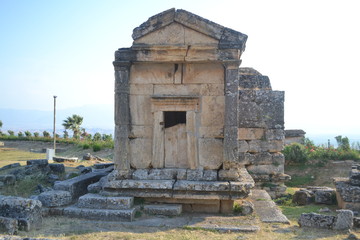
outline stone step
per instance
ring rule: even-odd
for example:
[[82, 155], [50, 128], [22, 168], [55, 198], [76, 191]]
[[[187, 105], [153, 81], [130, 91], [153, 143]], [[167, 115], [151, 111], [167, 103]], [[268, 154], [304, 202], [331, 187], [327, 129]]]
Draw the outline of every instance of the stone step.
[[121, 197], [123, 196], [115, 197], [103, 196], [98, 194], [94, 194], [88, 193], [88, 194], [81, 196], [78, 201], [77, 206], [77, 207], [81, 208], [96, 209], [102, 209], [117, 210], [128, 209], [132, 208], [134, 202], [134, 198], [132, 197]]
[[181, 214], [182, 212], [182, 205], [180, 204], [156, 204], [152, 205], [146, 205], [144, 206], [144, 210], [147, 214], [156, 215], [173, 216], [177, 216]]
[[80, 208], [72, 206], [73, 207], [68, 207], [64, 209], [63, 214], [64, 215], [69, 217], [82, 218], [94, 220], [107, 221], [133, 221], [135, 213], [135, 208], [129, 209], [118, 210], [104, 209], [98, 209]]

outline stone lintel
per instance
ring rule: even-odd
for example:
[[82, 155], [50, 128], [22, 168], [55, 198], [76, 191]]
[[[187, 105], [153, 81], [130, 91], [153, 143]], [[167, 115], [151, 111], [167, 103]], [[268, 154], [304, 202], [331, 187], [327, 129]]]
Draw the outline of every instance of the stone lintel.
[[192, 46], [189, 50], [187, 46], [153, 46], [141, 44], [142, 45], [137, 44], [130, 48], [119, 49], [119, 50], [115, 52], [115, 60], [113, 63], [115, 68], [120, 67], [124, 67], [127, 63], [132, 62], [171, 62], [175, 63], [192, 62], [196, 63], [219, 62], [227, 63], [232, 64], [239, 65], [241, 61], [240, 59], [241, 53], [238, 49], [217, 49], [216, 47], [208, 46]]

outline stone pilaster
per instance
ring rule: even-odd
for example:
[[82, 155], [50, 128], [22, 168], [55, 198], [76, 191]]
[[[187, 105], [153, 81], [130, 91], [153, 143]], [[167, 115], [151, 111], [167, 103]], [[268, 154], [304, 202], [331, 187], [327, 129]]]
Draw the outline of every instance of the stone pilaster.
[[113, 62], [115, 69], [115, 133], [114, 162], [116, 165], [118, 170], [130, 170], [129, 142], [130, 118], [129, 95], [129, 87], [130, 69], [131, 63], [126, 61], [115, 61]]
[[238, 157], [238, 143], [237, 139], [238, 131], [238, 115], [237, 117], [238, 99], [239, 94], [238, 91], [238, 74], [239, 62], [234, 62], [230, 63], [224, 63], [225, 71], [225, 108], [224, 131], [224, 162], [235, 162]]

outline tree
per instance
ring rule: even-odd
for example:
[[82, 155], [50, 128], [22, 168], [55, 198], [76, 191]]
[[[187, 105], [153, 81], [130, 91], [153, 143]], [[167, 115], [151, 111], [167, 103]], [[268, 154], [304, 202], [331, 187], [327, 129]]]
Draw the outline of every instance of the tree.
[[1, 120], [0, 121], [0, 130], [2, 128], [3, 124]]
[[343, 137], [340, 135], [338, 136], [335, 137], [335, 138], [338, 144], [338, 148], [341, 150], [345, 151], [349, 151], [350, 149], [350, 143], [348, 137]]
[[82, 117], [78, 115], [74, 114], [71, 116], [64, 120], [62, 125], [63, 125], [65, 129], [69, 129], [73, 131], [73, 137], [75, 138], [79, 138], [80, 134], [81, 127], [80, 129], [80, 127], [83, 121], [83, 117]]

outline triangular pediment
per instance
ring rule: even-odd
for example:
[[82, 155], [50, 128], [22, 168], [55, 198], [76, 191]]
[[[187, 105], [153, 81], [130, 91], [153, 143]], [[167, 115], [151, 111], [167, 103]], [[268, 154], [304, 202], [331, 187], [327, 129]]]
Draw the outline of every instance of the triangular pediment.
[[[242, 52], [245, 48], [245, 44], [247, 39], [247, 35], [225, 27], [189, 12], [182, 10], [176, 10], [173, 8], [151, 17], [145, 22], [133, 30], [133, 35], [134, 43], [160, 44], [166, 42], [167, 45], [172, 44], [186, 44], [186, 41], [204, 44], [212, 44], [217, 43], [220, 49], [224, 49], [228, 48], [233, 49], [240, 49]], [[158, 36], [158, 42], [155, 41]], [[169, 38], [172, 42], [168, 42]]]
[[134, 44], [159, 45], [173, 45], [178, 46], [187, 45], [193, 45], [191, 46], [197, 45], [210, 46], [208, 45], [218, 46], [219, 40], [217, 39], [196, 31], [183, 25], [176, 22], [174, 22], [166, 26], [151, 32], [135, 40]]

